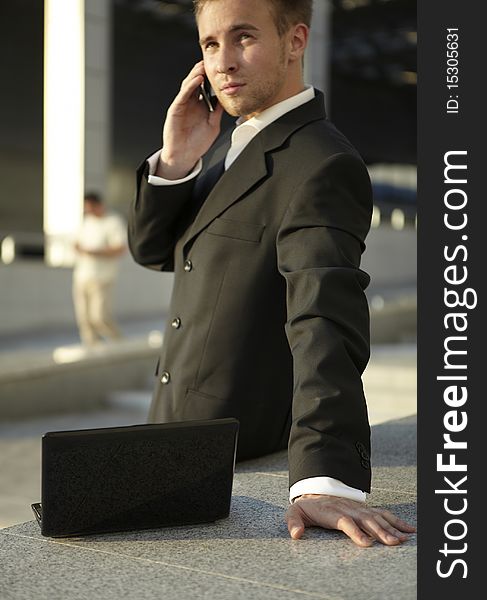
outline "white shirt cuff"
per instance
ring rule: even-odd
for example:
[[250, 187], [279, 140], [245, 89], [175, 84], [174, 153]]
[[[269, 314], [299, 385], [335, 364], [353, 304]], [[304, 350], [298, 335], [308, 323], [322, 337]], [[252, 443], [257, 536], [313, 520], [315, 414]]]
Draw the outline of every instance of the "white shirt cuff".
[[305, 494], [323, 494], [351, 499], [360, 502], [366, 502], [366, 493], [360, 490], [351, 487], [336, 479], [329, 477], [314, 477], [301, 480], [297, 482], [290, 488], [289, 499], [290, 503], [293, 503], [297, 496]]
[[161, 150], [158, 150], [146, 160], [149, 164], [149, 170], [148, 183], [152, 185], [159, 186], [177, 185], [178, 184], [184, 183], [196, 177], [200, 172], [202, 168], [202, 160], [200, 159], [192, 171], [184, 178], [176, 180], [170, 180], [154, 175], [157, 170], [158, 162], [159, 162]]

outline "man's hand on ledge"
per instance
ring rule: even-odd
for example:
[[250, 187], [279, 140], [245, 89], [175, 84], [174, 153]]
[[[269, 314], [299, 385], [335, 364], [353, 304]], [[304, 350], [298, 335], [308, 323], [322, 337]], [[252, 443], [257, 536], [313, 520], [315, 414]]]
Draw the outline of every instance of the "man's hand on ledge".
[[351, 538], [353, 542], [362, 547], [370, 547], [376, 540], [386, 545], [397, 545], [409, 539], [408, 533], [415, 533], [415, 528], [386, 510], [370, 508], [360, 502], [334, 496], [313, 494], [306, 494], [298, 497], [288, 509], [285, 516], [290, 534], [293, 539], [300, 539], [306, 527], [315, 526], [342, 531]]

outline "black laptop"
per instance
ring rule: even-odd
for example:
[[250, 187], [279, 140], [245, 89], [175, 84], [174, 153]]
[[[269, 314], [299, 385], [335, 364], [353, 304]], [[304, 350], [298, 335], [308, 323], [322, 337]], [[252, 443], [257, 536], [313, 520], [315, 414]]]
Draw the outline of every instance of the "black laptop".
[[214, 521], [229, 516], [239, 422], [233, 418], [211, 420], [139, 425], [46, 433], [42, 439], [42, 480], [41, 503], [32, 504], [32, 508], [41, 528], [42, 536], [63, 537], [195, 524]]

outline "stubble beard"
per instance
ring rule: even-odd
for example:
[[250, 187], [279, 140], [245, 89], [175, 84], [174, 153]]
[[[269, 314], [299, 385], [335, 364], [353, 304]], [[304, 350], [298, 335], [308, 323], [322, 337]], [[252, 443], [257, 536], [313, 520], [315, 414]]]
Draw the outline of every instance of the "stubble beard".
[[272, 99], [276, 97], [283, 86], [286, 74], [284, 45], [281, 43], [279, 60], [278, 64], [273, 71], [274, 76], [271, 80], [259, 81], [259, 83], [253, 83], [250, 80], [242, 89], [242, 96], [229, 97], [224, 95], [218, 98], [225, 111], [234, 117], [242, 117], [260, 112], [273, 104]]

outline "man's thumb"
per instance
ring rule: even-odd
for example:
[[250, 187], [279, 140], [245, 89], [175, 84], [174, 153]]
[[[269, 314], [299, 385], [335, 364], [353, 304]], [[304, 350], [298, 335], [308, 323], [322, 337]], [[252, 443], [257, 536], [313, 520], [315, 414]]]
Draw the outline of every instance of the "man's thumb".
[[305, 528], [304, 522], [299, 515], [296, 514], [288, 518], [288, 523], [287, 521], [288, 529], [290, 534], [293, 539], [299, 539], [303, 535]]

